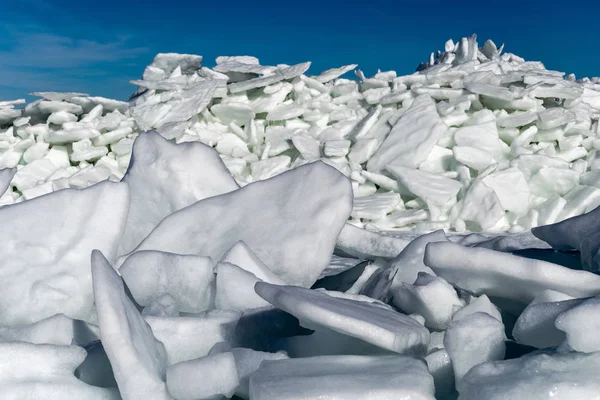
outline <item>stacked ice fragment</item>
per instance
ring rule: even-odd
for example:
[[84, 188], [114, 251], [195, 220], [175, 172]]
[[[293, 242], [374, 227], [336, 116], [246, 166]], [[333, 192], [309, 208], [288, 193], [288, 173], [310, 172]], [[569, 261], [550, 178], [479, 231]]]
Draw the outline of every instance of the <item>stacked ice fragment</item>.
[[[409, 240], [370, 232], [346, 223], [353, 210], [353, 182], [333, 167], [318, 160], [240, 188], [213, 147], [195, 142], [176, 144], [151, 131], [138, 134], [132, 148], [131, 163], [120, 182], [102, 182], [81, 190], [67, 189], [0, 208], [0, 261], [0, 385], [6, 398], [82, 399], [168, 399], [187, 400], [226, 398], [261, 400], [373, 399], [555, 399], [576, 400], [594, 398], [600, 390], [596, 372], [600, 364], [600, 344], [594, 327], [600, 326], [600, 275], [567, 267], [560, 253], [532, 248], [527, 258], [518, 255], [526, 244], [514, 236], [448, 235], [440, 230]], [[598, 231], [597, 211], [536, 229], [534, 233], [559, 250], [576, 250], [597, 269], [600, 242], [593, 233]]]
[[[426, 232], [442, 228], [457, 231], [523, 231], [585, 213], [600, 204], [599, 161], [600, 83], [597, 78], [575, 80], [575, 76], [548, 70], [539, 62], [527, 62], [514, 54], [504, 53], [489, 40], [479, 49], [475, 36], [452, 42], [411, 75], [399, 76], [393, 71], [380, 72], [368, 78], [353, 65], [330, 69], [316, 76], [306, 75], [310, 64], [262, 66], [255, 57], [218, 57], [214, 68], [203, 67], [200, 55], [159, 54], [145, 70], [142, 79], [131, 82], [140, 87], [128, 104], [80, 94], [38, 93], [45, 98], [28, 105], [23, 111], [15, 110], [11, 102], [0, 103], [1, 146], [0, 166], [18, 170], [1, 202], [6, 205], [65, 187], [83, 187], [101, 180], [121, 178], [127, 167], [133, 139], [138, 131], [153, 129], [176, 143], [199, 141], [215, 148], [241, 187], [319, 159], [331, 165], [350, 178], [356, 200], [350, 221], [354, 225], [374, 231], [411, 230]], [[353, 69], [359, 80], [340, 78]]]
[[[600, 393], [597, 371], [600, 366], [600, 234], [596, 153], [600, 96], [598, 81], [571, 79], [500, 51], [489, 41], [479, 50], [474, 37], [451, 44], [406, 78], [387, 72], [355, 81], [340, 79], [353, 65], [306, 77], [308, 65], [263, 67], [252, 57], [220, 57], [214, 70], [203, 67], [199, 56], [160, 54], [146, 70], [129, 104], [75, 93], [36, 93], [43, 98], [19, 110], [20, 101], [0, 103], [1, 152], [0, 267], [0, 397], [11, 399], [138, 399], [363, 400], [592, 399]], [[488, 237], [491, 230], [525, 231], [524, 235]], [[484, 234], [451, 234], [437, 229], [482, 230]], [[379, 230], [415, 230], [404, 234], [382, 234]]]

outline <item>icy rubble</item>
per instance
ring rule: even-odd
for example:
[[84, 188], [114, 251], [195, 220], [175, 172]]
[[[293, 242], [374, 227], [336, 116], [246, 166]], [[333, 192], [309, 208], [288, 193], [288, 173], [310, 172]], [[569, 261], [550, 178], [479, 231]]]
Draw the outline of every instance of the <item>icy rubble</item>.
[[[18, 110], [19, 101], [0, 103], [3, 144], [0, 189], [7, 187], [0, 210], [4, 228], [0, 242], [0, 384], [10, 398], [91, 399], [335, 399], [583, 399], [598, 396], [600, 300], [597, 166], [594, 147], [600, 107], [598, 81], [577, 81], [502, 52], [489, 40], [481, 49], [471, 37], [452, 43], [412, 75], [401, 77], [386, 71], [354, 82], [339, 77], [357, 66], [330, 69], [318, 76], [305, 76], [308, 65], [264, 67], [253, 57], [219, 57], [215, 69], [202, 68], [199, 55], [160, 54], [147, 69], [130, 104], [74, 93], [36, 93], [44, 98]], [[484, 234], [462, 234], [452, 231], [485, 230]], [[509, 229], [509, 237], [489, 233]]]
[[[0, 367], [7, 371], [1, 382], [17, 396], [74, 399], [84, 396], [95, 398], [209, 399], [235, 396], [245, 399], [318, 399], [327, 396], [350, 400], [359, 398], [474, 399], [483, 391], [490, 398], [502, 398], [501, 390], [517, 400], [534, 394], [542, 400], [560, 394], [566, 400], [579, 400], [598, 389], [595, 375], [581, 372], [598, 363], [600, 343], [588, 325], [599, 326], [600, 280], [596, 273], [564, 267], [557, 253], [529, 258], [509, 253], [525, 251], [548, 252], [544, 249], [526, 249], [516, 236], [448, 235], [442, 229], [415, 238], [385, 236], [344, 223], [353, 212], [350, 180], [336, 169], [318, 160], [271, 178], [192, 202], [188, 191], [168, 190], [175, 185], [160, 175], [152, 179], [138, 151], [159, 163], [175, 159], [186, 160], [198, 150], [207, 155], [189, 162], [198, 162], [194, 187], [201, 193], [215, 189], [215, 178], [234, 186], [214, 148], [192, 143], [173, 144], [150, 131], [135, 138], [133, 161], [121, 182], [102, 182], [82, 190], [63, 190], [0, 209], [12, 235], [5, 238], [0, 301], [3, 310], [0, 328]], [[145, 210], [154, 201], [166, 215], [132, 252], [117, 257], [122, 238], [127, 236], [127, 222], [134, 208]], [[590, 235], [596, 224], [596, 211], [542, 228], [546, 240], [559, 247], [561, 235]], [[12, 374], [15, 353], [40, 365], [24, 374]], [[387, 194], [376, 202], [383, 209], [392, 196]], [[175, 169], [173, 177], [193, 177]], [[599, 247], [592, 234], [589, 249]], [[133, 190], [144, 194], [134, 201]]]
[[[212, 69], [202, 65], [202, 56], [169, 53], [159, 54], [145, 70], [142, 79], [131, 81], [139, 87], [128, 103], [76, 93], [36, 92], [42, 99], [16, 110], [21, 100], [0, 103], [0, 168], [18, 168], [8, 190], [0, 199], [0, 204], [10, 204], [68, 187], [82, 188], [106, 179], [121, 180], [128, 166], [137, 132], [152, 129], [176, 143], [199, 142], [214, 147], [237, 183], [243, 186], [321, 158], [351, 179], [355, 197], [366, 200], [357, 201], [349, 223], [373, 231], [431, 231], [437, 229], [464, 231], [521, 232], [588, 212], [600, 204], [600, 189], [597, 159], [600, 111], [600, 83], [597, 78], [575, 80], [573, 76], [545, 69], [540, 62], [527, 62], [487, 41], [480, 49], [474, 36], [455, 42], [450, 41], [414, 74], [399, 77], [393, 70], [366, 77], [354, 64], [331, 69], [317, 75], [306, 75], [310, 64], [263, 66], [254, 56], [218, 57]], [[137, 239], [126, 239], [120, 254], [124, 254], [140, 243]], [[140, 226], [144, 235], [164, 212]], [[353, 69], [359, 80], [341, 78]], [[189, 199], [200, 200], [197, 193]]]

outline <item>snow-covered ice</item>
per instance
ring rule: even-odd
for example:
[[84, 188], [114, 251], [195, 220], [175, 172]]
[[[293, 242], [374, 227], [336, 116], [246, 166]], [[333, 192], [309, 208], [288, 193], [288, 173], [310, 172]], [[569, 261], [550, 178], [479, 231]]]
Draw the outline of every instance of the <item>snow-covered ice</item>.
[[539, 62], [528, 62], [489, 41], [479, 48], [476, 35], [447, 43], [409, 76], [386, 70], [367, 77], [354, 63], [311, 74], [310, 63], [265, 65], [253, 56], [221, 56], [211, 69], [199, 55], [160, 53], [133, 84], [139, 87], [127, 103], [81, 93], [34, 92], [39, 101], [0, 101], [0, 273], [0, 387], [5, 398], [85, 399], [342, 399], [595, 399], [600, 391], [595, 373], [599, 366], [600, 244], [597, 219], [600, 208], [600, 81], [548, 70]]
[[266, 361], [250, 380], [250, 398], [258, 400], [277, 399], [301, 399], [338, 398], [342, 399], [363, 398], [378, 400], [393, 398], [403, 398], [419, 400], [434, 399], [434, 389], [433, 380], [423, 361], [403, 356], [325, 356], [321, 357]]

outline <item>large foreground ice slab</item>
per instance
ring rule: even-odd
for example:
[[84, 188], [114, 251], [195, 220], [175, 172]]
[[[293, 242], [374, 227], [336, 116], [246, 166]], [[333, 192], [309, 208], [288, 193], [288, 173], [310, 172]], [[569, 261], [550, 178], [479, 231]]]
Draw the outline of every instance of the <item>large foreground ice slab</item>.
[[423, 361], [403, 356], [322, 356], [287, 360], [265, 361], [260, 368], [250, 379], [250, 398], [254, 400], [312, 400], [325, 399], [348, 400], [362, 399], [377, 400], [397, 399], [416, 400], [433, 400], [435, 391], [432, 377]]
[[182, 254], [193, 254], [209, 256], [215, 260], [221, 259], [225, 252], [240, 240], [244, 241], [266, 266], [288, 283], [304, 286], [311, 286], [328, 264], [338, 236], [350, 214], [352, 206], [352, 189], [349, 181], [335, 169], [321, 162], [315, 162], [282, 174], [265, 181], [256, 182], [234, 192], [200, 201], [165, 218], [136, 250], [158, 250]]
[[429, 342], [429, 331], [423, 326], [409, 316], [396, 312], [389, 308], [367, 302], [333, 297], [324, 293], [298, 287], [272, 285], [264, 282], [260, 282], [255, 285], [255, 289], [258, 294], [273, 305], [295, 316], [300, 320], [326, 327], [337, 332], [363, 340], [385, 349], [400, 353], [422, 355], [426, 349]]
[[523, 305], [530, 303], [538, 293], [546, 289], [550, 289], [576, 297], [586, 297], [600, 294], [600, 276], [584, 271], [577, 271], [555, 264], [537, 260], [524, 258], [509, 254], [483, 248], [470, 248], [448, 242], [428, 243], [423, 262], [437, 274], [452, 284], [475, 294], [483, 294], [512, 300]]
[[236, 190], [238, 186], [215, 150], [201, 143], [190, 143], [174, 144], [152, 130], [139, 135], [134, 142], [129, 168], [122, 181], [128, 182], [131, 192], [131, 205], [124, 234], [119, 247], [119, 256], [134, 249], [156, 226], [164, 218], [174, 212], [190, 205], [199, 200]]
[[600, 390], [600, 381], [596, 373], [600, 367], [600, 353], [587, 354], [577, 353], [564, 354], [566, 355], [550, 354], [542, 354], [522, 357], [518, 359], [481, 364], [471, 369], [464, 377], [458, 388], [461, 400], [493, 400], [516, 399], [541, 400], [553, 399], [570, 400], [596, 399]]
[[117, 400], [121, 399], [117, 390], [91, 386], [77, 379], [73, 374], [75, 370], [86, 358], [86, 351], [82, 348], [75, 346], [41, 345], [19, 342], [0, 343], [0, 398], [9, 400], [32, 399], [57, 400], [78, 400], [82, 399], [97, 400]]
[[99, 251], [95, 250], [92, 254], [92, 270], [94, 293], [100, 328], [101, 338], [104, 348], [109, 359], [121, 394], [124, 400], [131, 399], [154, 399], [171, 400], [165, 385], [167, 361], [167, 355], [163, 344], [154, 337], [151, 329], [126, 294], [123, 280]]
[[25, 202], [0, 208], [0, 219], [2, 226], [0, 235], [0, 325], [13, 325], [31, 323], [61, 313], [75, 319], [90, 320], [93, 307], [92, 280], [89, 263], [89, 254], [94, 249], [99, 249], [107, 254], [107, 258], [114, 259], [118, 242], [121, 236], [128, 208], [129, 194], [126, 184], [104, 182], [84, 190], [63, 190]]

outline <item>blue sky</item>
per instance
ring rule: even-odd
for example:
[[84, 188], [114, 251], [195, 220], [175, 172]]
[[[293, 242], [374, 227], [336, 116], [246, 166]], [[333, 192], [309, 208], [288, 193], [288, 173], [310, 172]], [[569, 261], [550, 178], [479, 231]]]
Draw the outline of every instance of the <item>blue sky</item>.
[[443, 48], [445, 41], [477, 33], [481, 45], [488, 37], [509, 51], [530, 60], [542, 61], [547, 67], [582, 76], [600, 76], [600, 30], [599, 26], [600, 2], [576, 0], [562, 3], [536, 0], [474, 1], [425, 0], [415, 1], [392, 0], [352, 1], [305, 0], [300, 2], [278, 0], [176, 1], [106, 0], [102, 1], [46, 0], [0, 0], [0, 100], [21, 98], [31, 91], [75, 91], [125, 100], [136, 88], [127, 82], [138, 78], [157, 52], [174, 52], [198, 54], [205, 56], [205, 65], [212, 66], [218, 55], [255, 55], [265, 64], [313, 62], [310, 73], [345, 64], [356, 63], [367, 75], [392, 68], [402, 74], [413, 73], [419, 62], [427, 60], [430, 52]]

